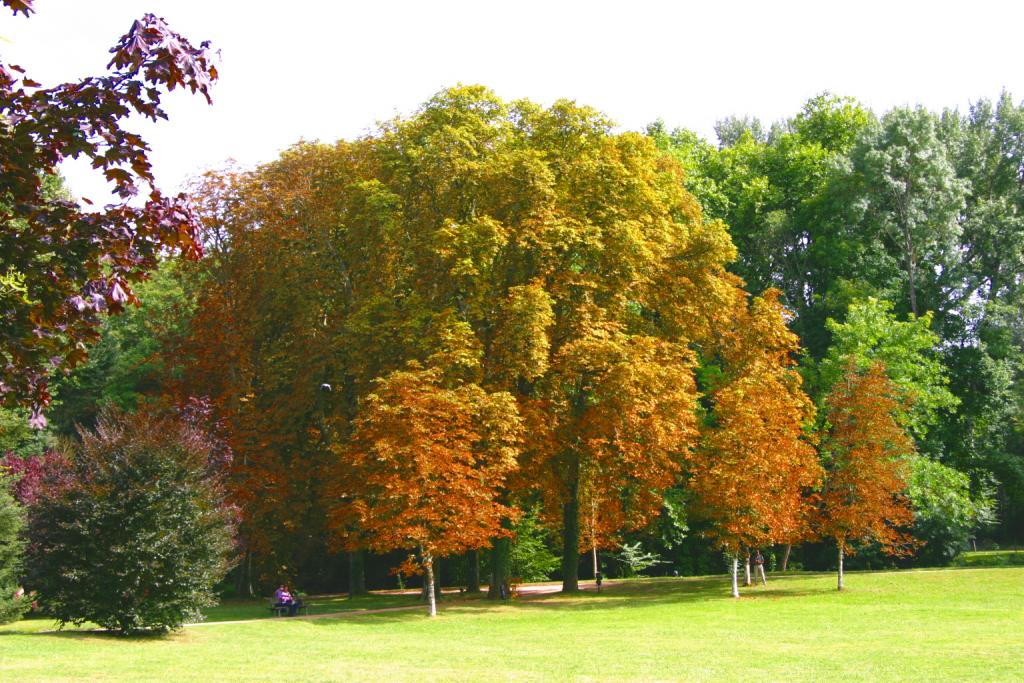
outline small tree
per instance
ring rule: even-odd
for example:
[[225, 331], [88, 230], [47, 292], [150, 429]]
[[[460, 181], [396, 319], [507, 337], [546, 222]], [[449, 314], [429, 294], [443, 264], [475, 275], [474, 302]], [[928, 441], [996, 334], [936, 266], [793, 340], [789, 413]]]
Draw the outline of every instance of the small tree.
[[813, 440], [807, 429], [814, 416], [813, 404], [803, 391], [794, 358], [799, 349], [798, 338], [786, 327], [786, 315], [775, 290], [768, 290], [763, 297], [754, 299], [748, 311], [737, 311], [734, 330], [723, 351], [728, 381], [712, 393], [713, 407], [710, 424], [704, 428], [702, 443], [690, 458], [691, 472], [690, 485], [696, 497], [696, 512], [714, 525], [708, 533], [731, 559], [732, 595], [739, 598], [738, 575], [739, 556], [753, 548], [794, 540], [802, 536], [809, 507], [808, 492], [819, 485], [822, 474]]
[[22, 531], [24, 527], [24, 516], [23, 511], [9, 491], [11, 480], [0, 473], [0, 624], [18, 620], [28, 607], [30, 603], [23, 594], [19, 594], [19, 584], [24, 546]]
[[514, 400], [507, 392], [487, 393], [473, 382], [449, 387], [438, 367], [425, 369], [414, 363], [405, 370], [392, 372], [378, 382], [375, 392], [367, 397], [357, 418], [351, 443], [343, 449], [332, 521], [340, 536], [346, 536], [348, 529], [359, 528], [359, 538], [344, 541], [364, 543], [372, 550], [385, 551], [414, 548], [419, 554], [402, 565], [403, 574], [425, 572], [429, 614], [435, 617], [434, 560], [488, 545], [491, 539], [509, 533], [501, 524], [515, 512], [498, 501], [508, 472], [515, 469], [521, 426]]
[[900, 529], [913, 523], [914, 518], [908, 498], [904, 494], [907, 488], [907, 457], [914, 452], [913, 440], [896, 419], [901, 404], [896, 399], [896, 389], [879, 361], [861, 371], [851, 360], [842, 379], [834, 385], [826, 400], [830, 426], [824, 446], [827, 473], [822, 496], [822, 534], [835, 540], [838, 551], [838, 591], [844, 588], [843, 558], [860, 544], [875, 541], [888, 553], [898, 555], [908, 552], [914, 541]]
[[213, 603], [212, 587], [227, 573], [236, 511], [225, 503], [223, 480], [226, 452], [198, 426], [200, 421], [188, 410], [181, 416], [129, 415], [112, 411], [101, 413], [95, 432], [81, 431], [82, 443], [72, 462], [73, 481], [65, 490], [40, 497], [31, 514], [29, 557], [34, 583], [44, 608], [63, 624], [90, 621], [125, 634], [141, 630], [167, 631], [199, 617], [199, 609]]
[[511, 575], [522, 581], [547, 581], [560, 563], [560, 559], [550, 549], [547, 542], [550, 532], [538, 522], [538, 511], [534, 509], [526, 512], [514, 527], [514, 539], [511, 546]]

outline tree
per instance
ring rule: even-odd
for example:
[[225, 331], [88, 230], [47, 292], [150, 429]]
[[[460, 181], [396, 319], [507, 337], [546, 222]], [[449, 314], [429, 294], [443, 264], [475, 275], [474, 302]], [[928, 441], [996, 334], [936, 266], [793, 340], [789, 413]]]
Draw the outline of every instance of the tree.
[[30, 607], [30, 600], [20, 587], [22, 576], [22, 557], [25, 546], [23, 531], [25, 524], [24, 511], [11, 494], [10, 489], [11, 479], [0, 469], [0, 624], [18, 620]]
[[826, 324], [833, 337], [833, 343], [820, 366], [822, 393], [841, 379], [851, 361], [864, 370], [880, 361], [900, 395], [898, 416], [902, 424], [908, 427], [916, 437], [924, 439], [929, 428], [937, 422], [942, 412], [952, 410], [959, 403], [949, 390], [947, 373], [935, 351], [941, 339], [931, 330], [932, 316], [929, 312], [919, 317], [911, 314], [906, 321], [901, 321], [892, 313], [892, 303], [872, 298], [851, 302], [844, 323], [829, 319]]
[[845, 174], [846, 158], [855, 141], [874, 121], [874, 115], [854, 100], [825, 93], [807, 101], [798, 115], [768, 136], [743, 132], [745, 120], [731, 119], [740, 125], [721, 150], [683, 129], [668, 134], [657, 123], [647, 129], [660, 147], [681, 161], [686, 169], [685, 185], [699, 199], [706, 219], [720, 219], [728, 225], [739, 256], [729, 267], [755, 292], [772, 287], [783, 291], [785, 304], [795, 313], [794, 330], [815, 357], [819, 357], [829, 343], [821, 328], [826, 316], [834, 310], [842, 278], [849, 278], [850, 250], [856, 250], [862, 235], [843, 233], [834, 216], [844, 214], [847, 195], [837, 198], [833, 188]]
[[548, 542], [551, 532], [539, 523], [537, 510], [529, 510], [523, 514], [515, 525], [511, 553], [511, 575], [521, 581], [527, 582], [548, 580], [551, 574], [560, 564], [559, 558], [548, 548]]
[[973, 494], [969, 475], [924, 457], [916, 457], [911, 460], [908, 482], [908, 494], [914, 513], [913, 535], [924, 544], [919, 556], [923, 561], [935, 564], [948, 564], [961, 552], [969, 548], [969, 542], [978, 530], [994, 522], [994, 503], [991, 490], [984, 490]]
[[161, 260], [159, 267], [149, 278], [134, 287], [141, 303], [116, 316], [107, 317], [100, 323], [98, 340], [90, 349], [88, 359], [66, 376], [55, 378], [50, 389], [54, 399], [48, 415], [52, 432], [59, 436], [74, 437], [78, 426], [92, 428], [100, 408], [108, 404], [126, 411], [133, 411], [147, 401], [159, 401], [167, 390], [169, 361], [164, 358], [165, 340], [179, 336], [190, 313], [174, 261]]
[[445, 388], [441, 369], [414, 366], [392, 373], [379, 381], [375, 392], [366, 397], [359, 414], [351, 442], [339, 450], [345, 468], [334, 492], [333, 524], [343, 540], [354, 526], [358, 533], [350, 544], [365, 544], [377, 551], [415, 549], [419, 558], [403, 564], [402, 573], [425, 571], [430, 616], [435, 616], [434, 560], [488, 545], [491, 539], [504, 533], [503, 522], [515, 516], [514, 510], [498, 501], [505, 478], [516, 466], [521, 426], [514, 400], [507, 393], [488, 393], [472, 383]]
[[[695, 386], [692, 371], [692, 354], [683, 346], [644, 336], [627, 336], [614, 325], [600, 327], [595, 324], [587, 335], [565, 346], [555, 361], [543, 413], [534, 418], [550, 421], [547, 427], [532, 423], [530, 431], [536, 434], [534, 455], [543, 466], [539, 473], [544, 479], [541, 489], [549, 511], [558, 510], [562, 517], [563, 547], [563, 591], [578, 591], [579, 551], [616, 545], [619, 531], [639, 529], [649, 524], [662, 509], [662, 493], [678, 481], [685, 455], [696, 441]], [[592, 538], [580, 538], [581, 515]]]
[[854, 180], [859, 193], [854, 205], [862, 217], [862, 226], [885, 245], [885, 255], [896, 262], [882, 265], [891, 273], [897, 272], [904, 285], [910, 312], [916, 317], [942, 303], [941, 286], [942, 274], [954, 271], [959, 259], [960, 216], [969, 184], [957, 177], [944, 144], [939, 137], [936, 116], [919, 107], [914, 109], [898, 108], [888, 112], [871, 132], [863, 136], [851, 153]]
[[[0, 306], [5, 323], [0, 334], [0, 398], [5, 406], [32, 405], [32, 425], [44, 426], [43, 410], [48, 403], [47, 376], [79, 365], [87, 356], [86, 345], [96, 339], [101, 313], [117, 313], [137, 300], [132, 287], [154, 269], [161, 253], [175, 249], [194, 259], [203, 253], [196, 234], [197, 222], [184, 195], [168, 198], [157, 189], [143, 138], [122, 128], [122, 119], [134, 113], [154, 121], [167, 117], [160, 101], [164, 92], [178, 87], [202, 94], [209, 102], [209, 88], [218, 76], [206, 42], [195, 48], [188, 40], [173, 32], [163, 20], [147, 13], [114, 45], [109, 74], [46, 88], [29, 78], [19, 65], [0, 65], [0, 157], [5, 168], [0, 183]], [[92, 211], [55, 188], [58, 164], [68, 158], [86, 158], [111, 184], [120, 202]], [[27, 17], [32, 11], [32, 0], [2, 0], [6, 7]], [[142, 191], [148, 192], [141, 206], [130, 202]]]
[[739, 555], [747, 549], [778, 543], [796, 541], [805, 536], [810, 502], [807, 494], [820, 483], [821, 469], [809, 430], [814, 416], [814, 406], [803, 391], [794, 356], [799, 349], [797, 337], [786, 326], [785, 312], [778, 300], [779, 292], [770, 290], [735, 317], [732, 335], [722, 352], [726, 370], [725, 382], [711, 394], [712, 406], [710, 422], [703, 431], [701, 445], [690, 458], [690, 485], [696, 497], [698, 514], [712, 523], [710, 534], [732, 561], [733, 597], [739, 597], [737, 577]]
[[838, 590], [844, 589], [843, 558], [861, 544], [874, 540], [889, 554], [908, 554], [914, 541], [903, 529], [911, 524], [914, 518], [906, 493], [908, 473], [906, 457], [914, 452], [913, 441], [898, 420], [900, 402], [895, 384], [887, 377], [884, 365], [879, 360], [863, 370], [851, 359], [842, 379], [834, 385], [826, 401], [829, 429], [823, 444], [826, 474], [822, 495], [820, 530], [822, 535], [836, 540], [838, 555]]
[[202, 429], [205, 411], [191, 407], [178, 416], [131, 415], [109, 411], [99, 416], [95, 431], [82, 431], [82, 443], [73, 457], [71, 486], [40, 497], [34, 504], [30, 515], [28, 562], [31, 584], [39, 593], [42, 607], [62, 623], [80, 624], [89, 621], [124, 634], [142, 630], [167, 631], [200, 617], [199, 609], [214, 603], [213, 587], [228, 571], [236, 510], [226, 502], [223, 481], [229, 451]]

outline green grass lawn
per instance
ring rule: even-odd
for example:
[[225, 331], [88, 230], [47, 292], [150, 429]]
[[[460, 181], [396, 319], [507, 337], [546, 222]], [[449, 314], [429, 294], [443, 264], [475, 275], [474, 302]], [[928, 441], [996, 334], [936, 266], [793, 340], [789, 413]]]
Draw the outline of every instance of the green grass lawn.
[[[973, 680], [1013, 681], [1024, 679], [1024, 567], [863, 573], [849, 572], [846, 591], [837, 594], [831, 574], [796, 574], [772, 579], [767, 588], [747, 588], [739, 601], [729, 598], [727, 577], [636, 580], [612, 585], [601, 595], [547, 596], [496, 606], [485, 601], [446, 600], [439, 617], [431, 621], [417, 610], [305, 620], [276, 619], [196, 626], [164, 638], [127, 638], [84, 632], [44, 633], [36, 620], [0, 627], [0, 679], [5, 680], [431, 680], [805, 680], [810, 681]], [[242, 614], [245, 605], [222, 608], [221, 616]]]
[[[420, 603], [418, 596], [389, 593], [376, 593], [364, 596], [360, 596], [350, 599], [345, 595], [314, 596], [305, 599], [309, 615], [333, 613], [347, 611], [356, 611], [417, 605]], [[226, 600], [219, 605], [204, 611], [205, 620], [211, 622], [271, 618], [277, 618], [269, 609], [270, 599], [260, 600]]]
[[964, 552], [956, 558], [955, 564], [959, 566], [972, 567], [992, 567], [1001, 566], [1024, 565], [1024, 550], [1006, 549], [1008, 550], [997, 550]]

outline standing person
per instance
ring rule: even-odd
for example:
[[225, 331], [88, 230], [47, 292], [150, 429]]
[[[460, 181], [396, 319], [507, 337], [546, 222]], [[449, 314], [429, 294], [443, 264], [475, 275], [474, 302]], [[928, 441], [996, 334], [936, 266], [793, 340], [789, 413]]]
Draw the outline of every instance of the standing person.
[[761, 577], [763, 585], [766, 585], [766, 577], [764, 567], [764, 557], [759, 549], [755, 551], [753, 559], [755, 566], [755, 581], [756, 579], [756, 574], [759, 573]]

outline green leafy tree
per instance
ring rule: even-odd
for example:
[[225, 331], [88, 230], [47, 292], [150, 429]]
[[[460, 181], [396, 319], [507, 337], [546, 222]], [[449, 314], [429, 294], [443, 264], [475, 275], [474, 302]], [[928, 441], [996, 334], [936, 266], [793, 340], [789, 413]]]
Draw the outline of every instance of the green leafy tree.
[[914, 109], [897, 108], [887, 113], [878, 125], [862, 136], [850, 156], [852, 167], [852, 213], [865, 231], [884, 246], [877, 276], [890, 278], [894, 287], [902, 286], [910, 312], [917, 316], [928, 310], [936, 310], [945, 303], [942, 293], [944, 275], [955, 271], [959, 258], [960, 218], [970, 184], [957, 176], [946, 146], [939, 134], [937, 116], [920, 107]]
[[195, 414], [160, 417], [144, 413], [133, 415], [107, 411], [99, 416], [95, 431], [82, 431], [82, 444], [73, 458], [73, 481], [67, 489], [37, 499], [30, 518], [28, 563], [32, 587], [38, 591], [43, 608], [62, 623], [80, 624], [89, 621], [122, 633], [145, 630], [164, 631], [200, 617], [199, 609], [213, 603], [212, 589], [229, 568], [235, 511], [225, 500], [222, 481], [226, 451], [204, 432]]
[[60, 377], [53, 382], [54, 401], [50, 413], [51, 431], [61, 436], [74, 437], [78, 426], [92, 429], [101, 407], [108, 405], [124, 410], [135, 410], [147, 399], [159, 399], [173, 379], [162, 351], [169, 350], [168, 342], [183, 333], [183, 325], [191, 311], [174, 261], [164, 261], [148, 280], [139, 283], [135, 289], [141, 303], [120, 315], [105, 318], [100, 327], [100, 339], [91, 347], [88, 360], [65, 377]]
[[846, 371], [848, 363], [852, 361], [859, 370], [866, 370], [878, 361], [882, 362], [888, 375], [901, 394], [902, 406], [900, 410], [901, 421], [919, 438], [926, 437], [929, 428], [937, 422], [941, 414], [956, 407], [958, 401], [948, 388], [949, 381], [945, 369], [936, 353], [940, 339], [931, 329], [932, 315], [927, 313], [919, 317], [911, 316], [905, 321], [899, 320], [893, 312], [891, 303], [872, 298], [851, 303], [843, 323], [829, 319], [827, 326], [833, 337], [833, 343], [820, 366], [820, 388], [823, 393], [836, 384]]
[[30, 601], [20, 588], [22, 577], [22, 557], [25, 545], [23, 531], [25, 525], [24, 512], [20, 505], [16, 502], [10, 491], [10, 478], [0, 472], [0, 624], [7, 623], [18, 619], [28, 610]]
[[549, 547], [551, 531], [540, 524], [538, 511], [534, 509], [527, 512], [515, 523], [511, 551], [511, 570], [512, 576], [522, 581], [546, 581], [559, 566], [560, 562], [559, 558]]
[[991, 490], [983, 490], [977, 495], [972, 493], [969, 475], [924, 457], [915, 457], [911, 459], [908, 493], [914, 513], [914, 537], [924, 542], [924, 546], [918, 552], [918, 556], [926, 562], [933, 564], [948, 564], [961, 552], [969, 548], [969, 541], [976, 532], [995, 521], [994, 512], [994, 503]]

